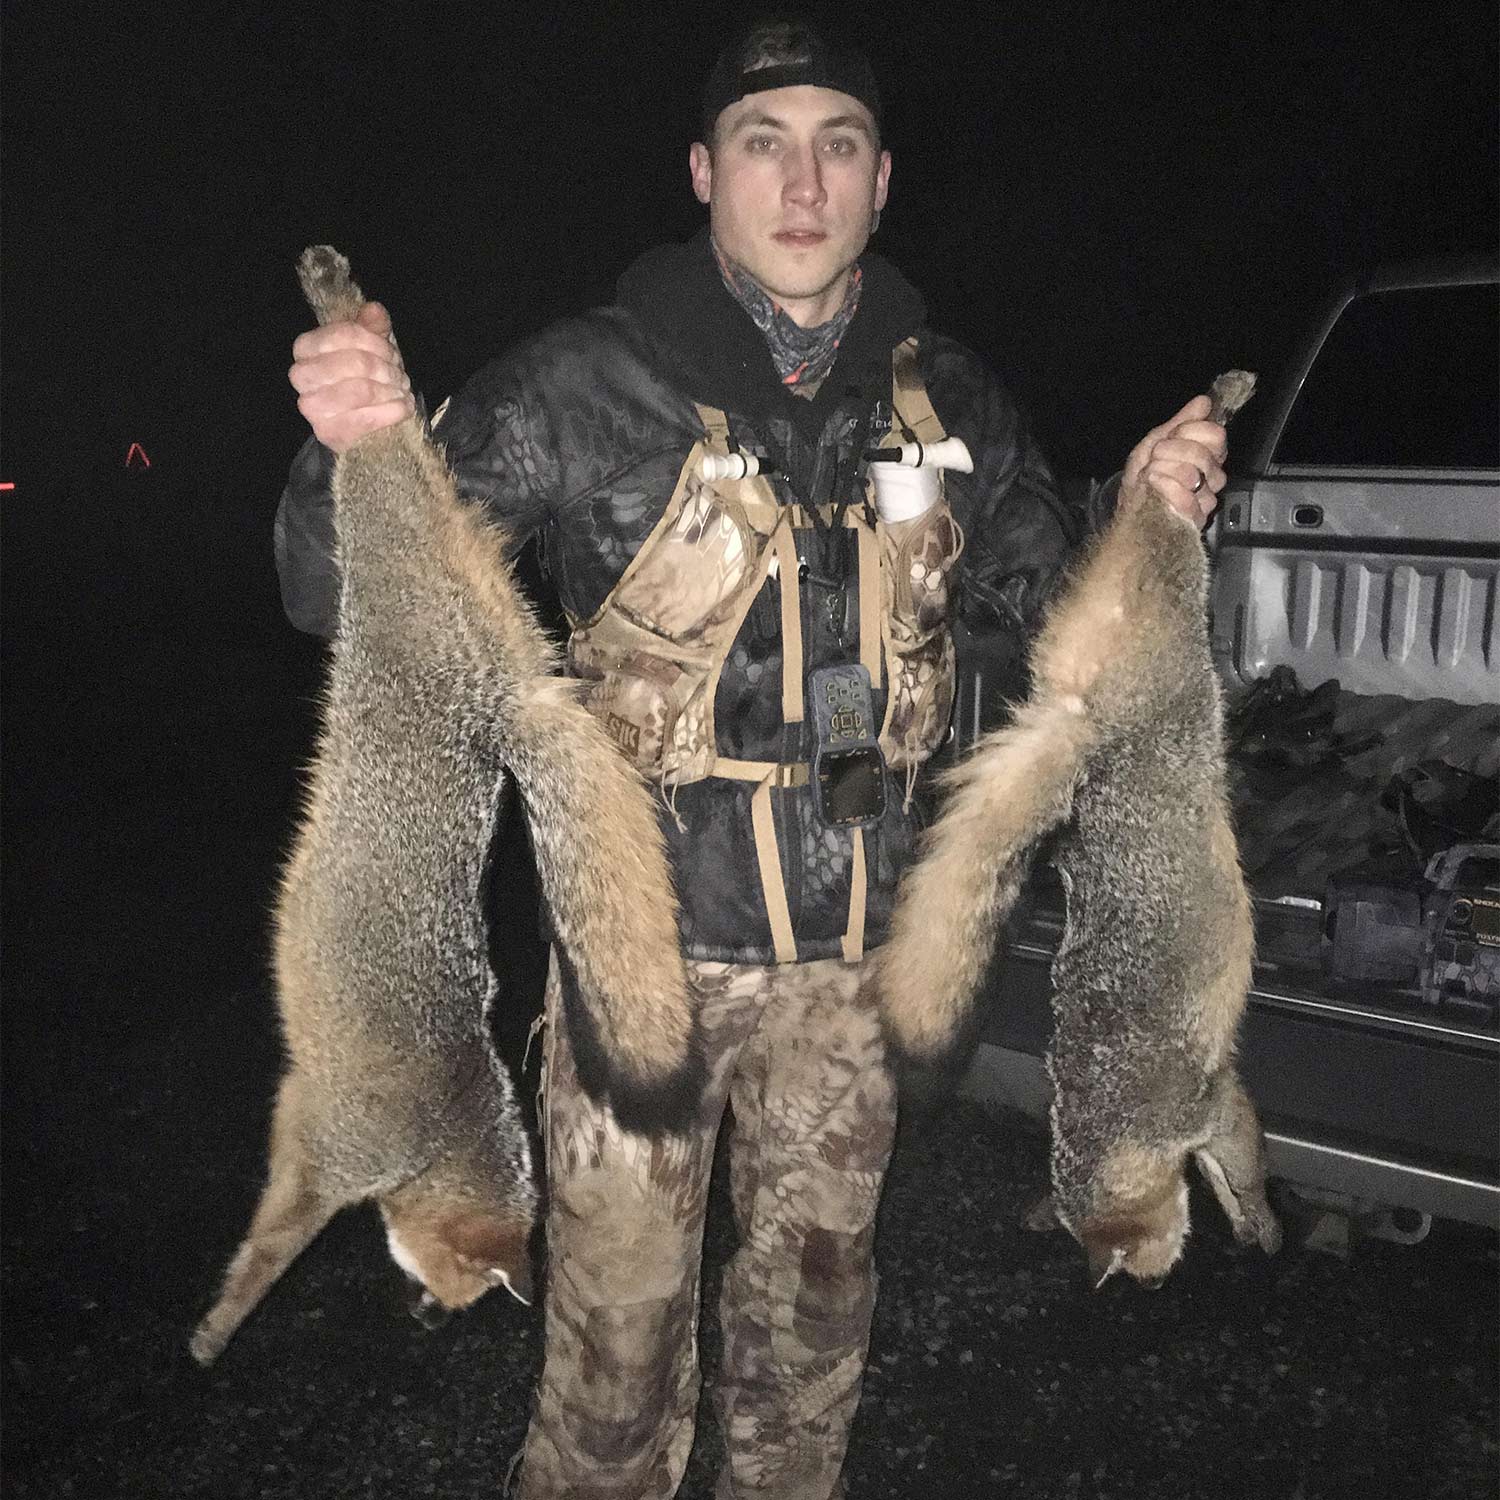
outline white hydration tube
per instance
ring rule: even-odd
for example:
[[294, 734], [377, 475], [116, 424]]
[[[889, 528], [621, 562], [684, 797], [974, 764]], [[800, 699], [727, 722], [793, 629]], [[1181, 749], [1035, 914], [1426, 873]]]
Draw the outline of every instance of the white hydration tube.
[[937, 502], [941, 488], [941, 470], [949, 469], [970, 474], [973, 468], [972, 458], [962, 439], [949, 437], [931, 445], [913, 441], [867, 453], [876, 511], [885, 525], [894, 525], [921, 515]]
[[755, 476], [772, 468], [771, 463], [764, 464], [753, 454], [738, 451], [730, 454], [709, 453], [704, 455], [698, 466], [699, 475], [704, 481], [711, 482], [724, 479], [732, 480]]
[[[897, 446], [865, 452], [874, 488], [876, 509], [883, 521], [890, 525], [920, 515], [936, 502], [940, 489], [940, 471], [947, 469], [970, 474], [973, 469], [972, 458], [963, 440], [956, 437], [949, 437], [929, 445], [913, 440]], [[707, 453], [701, 458], [697, 470], [702, 481], [737, 480], [771, 471], [774, 466], [751, 453], [738, 451], [729, 454]]]
[[925, 445], [918, 441], [907, 442], [895, 447], [875, 449], [865, 453], [866, 459], [876, 464], [895, 464], [905, 468], [918, 468], [947, 469], [972, 474], [973, 464], [969, 450], [961, 438], [947, 437], [936, 443]]

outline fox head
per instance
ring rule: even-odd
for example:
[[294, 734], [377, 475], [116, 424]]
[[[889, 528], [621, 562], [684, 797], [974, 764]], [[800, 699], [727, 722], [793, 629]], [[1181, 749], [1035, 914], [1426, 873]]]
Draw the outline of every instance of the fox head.
[[1118, 1270], [1151, 1287], [1159, 1286], [1181, 1255], [1189, 1230], [1187, 1161], [1194, 1160], [1224, 1212], [1239, 1245], [1258, 1244], [1268, 1255], [1281, 1247], [1282, 1231], [1266, 1195], [1264, 1154], [1258, 1123], [1242, 1090], [1236, 1091], [1240, 1112], [1199, 1144], [1178, 1142], [1151, 1148], [1122, 1143], [1109, 1153], [1095, 1179], [1086, 1179], [1082, 1192], [1071, 1201], [1055, 1193], [1055, 1214], [1086, 1250], [1092, 1283], [1096, 1289]]
[[412, 1315], [429, 1328], [440, 1326], [451, 1312], [470, 1306], [493, 1287], [502, 1286], [523, 1303], [531, 1303], [533, 1290], [527, 1246], [531, 1225], [529, 1217], [504, 1216], [472, 1206], [462, 1206], [434, 1214], [426, 1204], [403, 1205], [381, 1203], [391, 1257], [420, 1289], [411, 1307]]
[[1096, 1290], [1120, 1270], [1150, 1288], [1159, 1287], [1181, 1256], [1189, 1230], [1188, 1187], [1181, 1161], [1157, 1165], [1148, 1175], [1135, 1174], [1134, 1192], [1109, 1194], [1092, 1213], [1073, 1217], [1058, 1214], [1086, 1252], [1091, 1283]]

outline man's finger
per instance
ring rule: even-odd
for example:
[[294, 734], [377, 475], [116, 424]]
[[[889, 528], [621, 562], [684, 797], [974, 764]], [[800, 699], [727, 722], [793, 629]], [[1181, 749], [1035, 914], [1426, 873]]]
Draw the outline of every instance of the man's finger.
[[415, 405], [409, 397], [398, 399], [360, 408], [348, 414], [350, 426], [356, 436], [362, 436], [369, 432], [392, 425], [412, 415]]
[[1147, 469], [1161, 465], [1176, 466], [1189, 475], [1189, 483], [1194, 469], [1200, 470], [1207, 476], [1215, 480], [1215, 487], [1222, 487], [1223, 471], [1220, 454], [1215, 448], [1201, 442], [1174, 435], [1159, 440], [1152, 446], [1147, 461]]
[[383, 338], [393, 352], [398, 365], [402, 364], [399, 347], [388, 312], [383, 305], [377, 302], [365, 303], [359, 316], [359, 320], [362, 325]]
[[306, 407], [305, 402], [315, 402], [317, 398], [302, 398], [298, 404], [320, 442], [335, 453], [342, 453], [367, 433], [390, 426], [412, 415], [416, 405], [408, 395], [397, 399], [377, 402], [324, 417]]
[[346, 350], [360, 350], [388, 359], [393, 358], [393, 345], [388, 337], [358, 322], [339, 321], [306, 331], [295, 339], [292, 348], [294, 360], [311, 359]]
[[1205, 395], [1199, 395], [1192, 398], [1168, 421], [1150, 430], [1131, 451], [1126, 462], [1123, 479], [1126, 488], [1132, 487], [1156, 453], [1157, 446], [1184, 423], [1198, 423], [1206, 419], [1211, 409], [1211, 400]]
[[410, 395], [398, 386], [386, 381], [355, 377], [323, 386], [300, 395], [297, 403], [299, 410], [311, 422], [393, 402], [412, 404]]
[[389, 348], [385, 347], [382, 352], [372, 352], [362, 349], [342, 349], [317, 357], [299, 360], [288, 370], [288, 380], [299, 393], [306, 394], [348, 381], [361, 379], [388, 386], [395, 390], [409, 390], [410, 383], [404, 372], [392, 357]]
[[392, 333], [392, 322], [388, 313], [383, 304], [373, 301], [365, 303], [361, 309], [357, 319], [361, 325], [384, 338]]
[[[1217, 506], [1220, 494], [1227, 482], [1227, 473], [1201, 445], [1163, 443], [1141, 472], [1141, 481], [1177, 512], [1201, 527], [1210, 517]], [[1171, 457], [1162, 457], [1162, 449], [1171, 447], [1177, 450]]]
[[1215, 459], [1221, 463], [1226, 459], [1228, 450], [1227, 431], [1222, 425], [1208, 421], [1191, 421], [1181, 424], [1169, 434], [1173, 441], [1183, 441], [1198, 444], [1212, 454]]
[[1161, 493], [1169, 487], [1179, 487], [1199, 500], [1214, 496], [1225, 486], [1227, 476], [1218, 465], [1206, 460], [1200, 463], [1174, 459], [1151, 462], [1143, 472], [1143, 478]]
[[1201, 394], [1192, 398], [1169, 420], [1148, 432], [1143, 443], [1148, 445], [1165, 437], [1184, 423], [1201, 421], [1207, 417], [1211, 409], [1211, 403], [1208, 396]]
[[1151, 490], [1174, 511], [1200, 528], [1208, 519], [1217, 505], [1217, 495], [1206, 484], [1195, 494], [1191, 486], [1174, 477], [1153, 477], [1150, 481]]

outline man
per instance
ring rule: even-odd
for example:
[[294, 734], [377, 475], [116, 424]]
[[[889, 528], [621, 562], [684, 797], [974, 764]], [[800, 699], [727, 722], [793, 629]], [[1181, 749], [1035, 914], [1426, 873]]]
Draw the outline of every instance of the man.
[[[660, 790], [710, 1077], [698, 1130], [654, 1139], [629, 1134], [579, 1087], [566, 1028], [556, 1025], [562, 981], [555, 963], [548, 991], [545, 1121], [549, 1186], [546, 1356], [517, 1491], [527, 1498], [671, 1496], [689, 1455], [698, 1385], [694, 1340], [703, 1213], [714, 1142], [726, 1100], [733, 1104], [732, 1197], [741, 1241], [723, 1285], [724, 1360], [717, 1396], [727, 1452], [721, 1495], [835, 1496], [862, 1373], [874, 1294], [872, 1223], [895, 1126], [895, 1095], [862, 967], [886, 930], [899, 870], [913, 851], [912, 781], [945, 734], [952, 701], [952, 619], [1023, 640], [1071, 546], [1066, 512], [1009, 399], [970, 352], [925, 327], [921, 299], [893, 266], [864, 251], [890, 187], [875, 83], [864, 57], [792, 22], [753, 26], [722, 54], [705, 87], [703, 137], [689, 152], [692, 189], [709, 210], [708, 233], [646, 254], [621, 279], [617, 304], [558, 325], [477, 374], [434, 424], [463, 492], [499, 516], [517, 544], [537, 533], [573, 630], [569, 670], [590, 681], [589, 704]], [[300, 455], [277, 522], [278, 559], [289, 616], [304, 628], [331, 632], [338, 597], [326, 479], [333, 453], [416, 409], [384, 310], [371, 304], [356, 325], [329, 325], [296, 340], [291, 380], [317, 440]], [[1202, 522], [1224, 482], [1225, 436], [1198, 397], [1135, 448], [1120, 483], [1151, 484], [1177, 509]], [[863, 455], [877, 443], [962, 438], [973, 473], [949, 472], [930, 509], [904, 521], [877, 521]]]

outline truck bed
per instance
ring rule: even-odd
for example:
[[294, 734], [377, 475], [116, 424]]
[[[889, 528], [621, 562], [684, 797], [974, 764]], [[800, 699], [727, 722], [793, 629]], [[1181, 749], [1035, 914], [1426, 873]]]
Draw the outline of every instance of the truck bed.
[[[1321, 961], [1322, 897], [1333, 876], [1418, 868], [1414, 855], [1401, 859], [1399, 824], [1379, 795], [1394, 775], [1418, 762], [1439, 759], [1480, 774], [1494, 775], [1500, 751], [1500, 706], [1324, 691], [1324, 730], [1314, 739], [1290, 735], [1269, 750], [1259, 735], [1230, 759], [1241, 856], [1256, 900], [1258, 962], [1240, 1042], [1241, 1067], [1267, 1127], [1273, 1170], [1306, 1185], [1361, 1190], [1372, 1201], [1500, 1227], [1500, 1136], [1492, 1106], [1500, 1076], [1500, 1030], [1494, 1010], [1426, 1005], [1412, 986], [1343, 983], [1329, 977]], [[971, 1092], [1037, 1115], [1046, 1110], [1047, 1088], [1041, 1062], [1051, 1037], [1050, 965], [1063, 931], [1063, 893], [1054, 871], [1040, 863], [1000, 944], [989, 980], [981, 1048], [967, 1086]]]
[[[1335, 288], [1278, 383], [1257, 401], [1212, 529], [1208, 642], [1231, 703], [1228, 743], [1241, 858], [1257, 902], [1257, 961], [1240, 1046], [1241, 1067], [1267, 1128], [1273, 1170], [1299, 1184], [1378, 1207], [1406, 1208], [1500, 1227], [1500, 1038], [1493, 999], [1466, 978], [1473, 930], [1454, 938], [1454, 969], [1426, 1000], [1411, 985], [1335, 978], [1323, 952], [1329, 880], [1376, 885], [1382, 907], [1392, 886], [1415, 885], [1438, 842], [1427, 828], [1410, 840], [1380, 794], [1407, 768], [1443, 763], [1492, 779], [1500, 767], [1500, 268], [1490, 256], [1382, 267]], [[1040, 866], [1001, 943], [987, 984], [983, 1041], [968, 1086], [978, 1094], [1045, 1116], [1051, 960], [1063, 931], [1063, 897], [1055, 877]], [[954, 753], [962, 755], [1019, 690], [1016, 665], [961, 633]], [[1359, 891], [1369, 925], [1339, 929], [1341, 973], [1376, 972], [1382, 944], [1405, 929], [1416, 947], [1414, 896], [1395, 922]], [[1407, 799], [1415, 825], [1421, 797], [1455, 779], [1434, 769]]]

